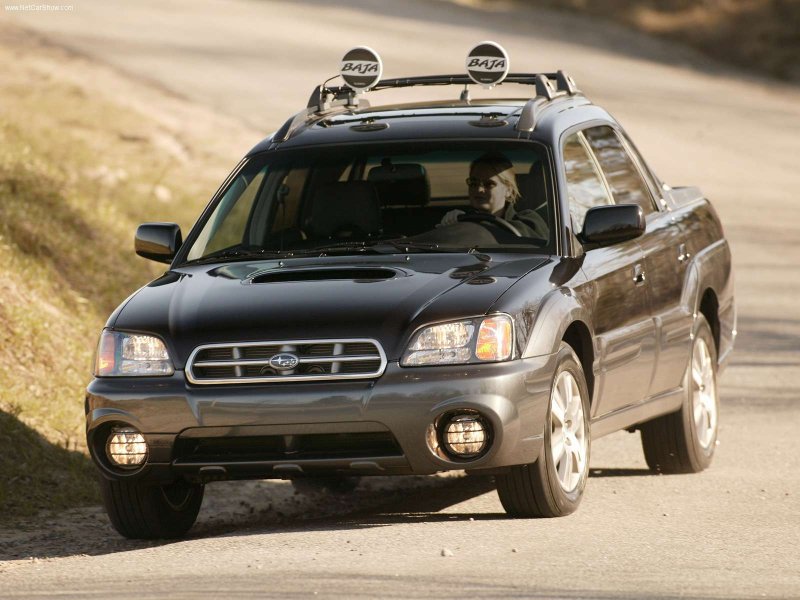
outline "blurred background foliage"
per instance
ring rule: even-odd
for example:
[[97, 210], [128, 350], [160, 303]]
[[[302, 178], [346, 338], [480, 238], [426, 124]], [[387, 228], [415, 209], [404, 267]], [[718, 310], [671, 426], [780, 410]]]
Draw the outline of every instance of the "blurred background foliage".
[[570, 11], [620, 22], [634, 29], [684, 43], [718, 60], [746, 67], [763, 75], [770, 75], [786, 80], [800, 81], [800, 0], [522, 0], [527, 4], [548, 8]]

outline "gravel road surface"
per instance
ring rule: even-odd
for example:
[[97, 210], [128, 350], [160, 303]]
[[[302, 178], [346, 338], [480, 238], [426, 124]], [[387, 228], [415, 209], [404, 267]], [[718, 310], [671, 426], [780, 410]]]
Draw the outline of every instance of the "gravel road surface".
[[198, 525], [187, 540], [170, 543], [130, 542], [115, 535], [99, 507], [43, 517], [0, 532], [0, 597], [282, 597], [520, 597], [665, 598], [800, 597], [800, 307], [800, 200], [800, 90], [718, 65], [686, 50], [603, 23], [500, 3], [493, 11], [442, 1], [382, 2], [378, 0], [229, 1], [77, 0], [71, 13], [0, 13], [0, 18], [27, 29], [203, 107], [237, 118], [255, 132], [252, 142], [280, 125], [286, 116], [304, 106], [313, 85], [336, 73], [343, 50], [362, 43], [382, 53], [385, 76], [462, 71], [464, 52], [479, 40], [494, 39], [509, 49], [513, 70], [569, 70], [590, 97], [619, 117], [661, 178], [674, 185], [699, 184], [716, 205], [733, 246], [737, 280], [740, 334], [734, 359], [721, 380], [722, 413], [719, 450], [710, 471], [694, 476], [656, 476], [646, 471], [638, 436], [623, 432], [595, 441], [588, 491], [579, 512], [565, 519], [526, 521], [507, 520], [488, 480], [469, 476], [367, 480], [351, 497], [297, 497], [285, 481], [211, 484]]

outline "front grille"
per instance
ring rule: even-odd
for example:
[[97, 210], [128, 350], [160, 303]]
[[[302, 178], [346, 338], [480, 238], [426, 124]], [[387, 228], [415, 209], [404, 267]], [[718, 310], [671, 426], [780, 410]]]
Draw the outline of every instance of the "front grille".
[[[311, 340], [289, 341], [251, 342], [235, 344], [218, 344], [199, 346], [190, 356], [186, 370], [188, 380], [192, 383], [201, 385], [352, 379], [376, 378], [382, 374], [386, 366], [385, 354], [377, 341], [368, 339], [346, 339], [342, 340]], [[290, 367], [277, 359], [279, 355], [289, 355]]]
[[221, 464], [235, 462], [246, 462], [269, 461], [390, 457], [402, 456], [402, 451], [392, 434], [388, 432], [369, 432], [365, 433], [348, 433], [225, 437], [189, 438], [177, 438], [173, 457], [181, 464], [194, 463], [208, 463]]

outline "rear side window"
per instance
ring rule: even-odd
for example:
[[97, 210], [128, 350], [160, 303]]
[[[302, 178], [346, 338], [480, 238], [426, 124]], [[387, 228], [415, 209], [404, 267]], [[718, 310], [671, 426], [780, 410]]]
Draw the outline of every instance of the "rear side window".
[[573, 231], [577, 233], [582, 230], [586, 213], [591, 207], [611, 204], [607, 189], [603, 182], [596, 163], [585, 146], [580, 133], [575, 133], [568, 138], [564, 145], [563, 155], [569, 200], [569, 209], [573, 224]]
[[652, 197], [647, 185], [616, 132], [609, 126], [600, 126], [585, 130], [584, 134], [598, 161], [604, 173], [616, 204], [638, 204], [646, 215], [655, 211]]

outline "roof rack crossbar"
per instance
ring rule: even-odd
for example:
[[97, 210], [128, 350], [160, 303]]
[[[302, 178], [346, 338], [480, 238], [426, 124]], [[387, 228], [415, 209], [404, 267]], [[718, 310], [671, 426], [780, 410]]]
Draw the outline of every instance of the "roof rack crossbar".
[[[551, 100], [560, 95], [574, 95], [580, 93], [571, 77], [563, 71], [544, 73], [509, 73], [502, 82], [496, 84], [511, 83], [525, 85], [532, 85], [536, 87], [536, 96], [541, 96]], [[380, 80], [369, 90], [370, 92], [388, 89], [422, 86], [433, 86], [460, 85], [467, 86], [476, 84], [467, 74], [450, 74], [448, 75], [434, 75], [387, 79]], [[328, 102], [335, 100], [349, 100], [354, 103], [354, 91], [348, 86], [333, 86], [327, 87], [323, 85], [316, 88], [309, 101], [308, 108], [322, 111], [328, 109]], [[466, 96], [462, 92], [462, 99]], [[467, 91], [466, 98], [470, 97]]]
[[[474, 81], [467, 74], [453, 74], [449, 75], [434, 75], [387, 79], [380, 80], [370, 91], [377, 91], [383, 89], [419, 86], [454, 85], [475, 85]], [[536, 85], [537, 77], [542, 75], [549, 80], [554, 80], [558, 83], [557, 90], [562, 91], [568, 91], [560, 79], [566, 82], [569, 77], [562, 71], [551, 73], [509, 73], [499, 85], [506, 83], [512, 83], [526, 85]], [[337, 95], [351, 89], [346, 86], [326, 88], [332, 93]], [[573, 87], [572, 94], [576, 93], [577, 89]]]
[[[301, 111], [285, 122], [272, 138], [279, 143], [288, 140], [298, 128], [321, 116], [356, 108], [360, 103], [362, 107], [370, 105], [363, 98], [359, 98], [355, 90], [347, 86], [327, 86], [323, 84], [316, 87], [310, 96], [306, 109]], [[519, 131], [532, 131], [535, 125], [537, 108], [541, 101], [548, 101], [560, 96], [580, 94], [573, 78], [562, 70], [553, 73], [510, 73], [499, 85], [510, 83], [536, 86], [536, 96], [529, 101], [523, 109], [520, 121], [517, 127]], [[384, 89], [424, 86], [464, 85], [465, 89], [461, 96], [462, 101], [469, 102], [469, 92], [467, 86], [476, 84], [467, 74], [450, 74], [407, 77], [381, 80], [368, 91], [376, 91]]]

